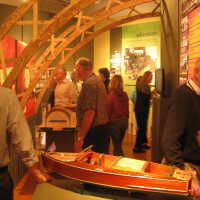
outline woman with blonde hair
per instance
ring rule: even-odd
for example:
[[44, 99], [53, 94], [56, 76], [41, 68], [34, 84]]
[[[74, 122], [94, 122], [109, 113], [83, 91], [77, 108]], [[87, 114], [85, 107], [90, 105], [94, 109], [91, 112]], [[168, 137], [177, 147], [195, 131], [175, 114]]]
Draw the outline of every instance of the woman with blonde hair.
[[146, 149], [149, 149], [150, 147], [147, 143], [147, 127], [148, 117], [150, 105], [151, 95], [150, 84], [152, 80], [152, 72], [150, 71], [146, 71], [137, 82], [136, 85], [136, 96], [137, 96], [135, 104], [135, 113], [137, 124], [138, 129], [137, 130], [135, 146], [133, 149], [133, 152], [138, 153], [144, 153]]
[[108, 101], [108, 109], [110, 121], [109, 124], [109, 131], [112, 141], [114, 149], [113, 155], [121, 156], [123, 155], [122, 144], [128, 124], [129, 113], [128, 106], [128, 97], [127, 93], [123, 90], [123, 81], [121, 76], [119, 75], [114, 75], [110, 82], [109, 86]]

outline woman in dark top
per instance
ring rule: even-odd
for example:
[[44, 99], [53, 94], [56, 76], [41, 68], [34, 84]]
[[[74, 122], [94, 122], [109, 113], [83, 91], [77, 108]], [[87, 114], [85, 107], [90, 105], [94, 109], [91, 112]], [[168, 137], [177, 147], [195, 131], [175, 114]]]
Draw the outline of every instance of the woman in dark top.
[[144, 150], [150, 148], [151, 147], [147, 145], [147, 127], [148, 117], [150, 105], [151, 96], [151, 92], [149, 84], [151, 83], [152, 79], [152, 72], [150, 71], [146, 71], [142, 77], [137, 81], [136, 86], [136, 96], [137, 96], [135, 104], [135, 114], [138, 128], [137, 130], [135, 148], [134, 146], [133, 152], [138, 153], [142, 153], [146, 151]]

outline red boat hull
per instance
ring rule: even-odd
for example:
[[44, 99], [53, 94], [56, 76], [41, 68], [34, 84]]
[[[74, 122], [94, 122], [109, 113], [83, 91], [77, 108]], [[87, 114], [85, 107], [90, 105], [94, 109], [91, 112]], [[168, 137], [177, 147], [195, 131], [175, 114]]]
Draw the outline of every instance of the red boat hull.
[[[74, 179], [84, 182], [110, 187], [119, 189], [134, 190], [139, 190], [149, 192], [154, 192], [170, 194], [185, 196], [189, 196], [190, 180], [179, 180], [175, 178], [162, 175], [167, 172], [171, 167], [155, 163], [148, 162], [148, 169], [145, 170], [150, 172], [150, 173], [135, 171], [122, 170], [114, 168], [109, 168], [104, 166], [105, 164], [98, 165], [96, 164], [89, 164], [83, 161], [87, 155], [84, 154], [75, 159], [71, 161], [64, 161], [61, 159], [52, 157], [50, 153], [46, 153], [42, 155], [43, 166], [50, 171], [55, 172], [63, 176]], [[115, 162], [113, 161], [120, 158], [115, 156], [109, 155], [104, 155], [104, 159], [107, 162]], [[96, 155], [100, 155], [101, 154], [93, 153]]]

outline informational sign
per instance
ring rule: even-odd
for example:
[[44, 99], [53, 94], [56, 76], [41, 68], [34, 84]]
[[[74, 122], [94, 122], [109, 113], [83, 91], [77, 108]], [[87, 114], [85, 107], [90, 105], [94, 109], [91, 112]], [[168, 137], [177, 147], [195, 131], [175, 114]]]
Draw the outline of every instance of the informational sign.
[[111, 77], [116, 74], [121, 74], [122, 59], [121, 56], [120, 52], [116, 51], [115, 51], [113, 55], [111, 57], [110, 61], [111, 65], [110, 69]]
[[179, 80], [180, 84], [182, 84], [186, 82], [188, 78], [189, 60], [188, 61], [189, 47], [189, 29], [188, 16], [186, 16], [182, 19], [181, 24], [181, 41], [180, 58], [180, 73]]
[[200, 14], [199, 16], [200, 11], [200, 7], [198, 7], [191, 12], [188, 17], [189, 19], [189, 67], [192, 68], [194, 64], [194, 63], [199, 56], [200, 58]]
[[[193, 9], [182, 19], [181, 26], [181, 45], [180, 54], [181, 52], [180, 59], [180, 84], [181, 84], [187, 81], [191, 74], [191, 71], [194, 66], [195, 62], [197, 58], [200, 58], [200, 6], [198, 6], [200, 1], [199, 0], [197, 1], [190, 1]], [[196, 5], [195, 7], [193, 6]]]
[[125, 72], [128, 76], [128, 78], [133, 80], [137, 79], [137, 77], [143, 74], [146, 70], [154, 71], [160, 62], [160, 55], [159, 57], [160, 48], [159, 50], [160, 44], [160, 22], [156, 21], [157, 22], [152, 22], [148, 23], [132, 25], [133, 26], [127, 26], [123, 27], [122, 32], [123, 37], [122, 44], [122, 53], [124, 62]]

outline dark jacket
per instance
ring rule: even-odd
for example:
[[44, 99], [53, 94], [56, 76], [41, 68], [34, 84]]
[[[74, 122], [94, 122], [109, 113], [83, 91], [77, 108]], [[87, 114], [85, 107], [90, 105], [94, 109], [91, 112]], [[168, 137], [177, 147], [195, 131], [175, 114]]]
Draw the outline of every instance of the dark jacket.
[[151, 96], [151, 93], [149, 85], [145, 85], [141, 83], [137, 82], [136, 87], [136, 95], [137, 99], [136, 97], [135, 108], [135, 112], [143, 112], [147, 113], [149, 112]]
[[175, 165], [178, 167], [183, 168], [185, 161], [190, 162], [194, 164], [200, 165], [200, 148], [198, 145], [196, 138], [197, 131], [200, 130], [200, 96], [195, 93], [195, 91], [190, 88], [185, 84], [177, 89], [174, 96], [172, 97], [169, 109], [167, 118], [164, 129], [164, 134], [162, 138], [162, 145], [164, 153], [167, 163], [171, 165]]

